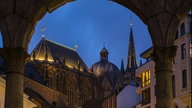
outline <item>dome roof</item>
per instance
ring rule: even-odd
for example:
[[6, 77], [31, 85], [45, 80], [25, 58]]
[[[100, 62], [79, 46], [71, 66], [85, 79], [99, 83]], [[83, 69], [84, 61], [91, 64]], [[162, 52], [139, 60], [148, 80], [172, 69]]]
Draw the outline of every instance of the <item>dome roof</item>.
[[93, 73], [95, 76], [100, 78], [101, 80], [106, 76], [111, 84], [114, 86], [118, 78], [122, 76], [121, 75], [119, 68], [114, 64], [108, 61], [108, 52], [106, 48], [104, 47], [101, 51], [100, 53], [101, 59], [100, 61], [95, 63], [95, 64], [92, 65], [91, 69]]
[[106, 72], [111, 74], [115, 74], [115, 73], [119, 72], [119, 70], [117, 66], [112, 63], [108, 62], [110, 61], [104, 60], [102, 60], [92, 65], [91, 69], [96, 77], [102, 77]]

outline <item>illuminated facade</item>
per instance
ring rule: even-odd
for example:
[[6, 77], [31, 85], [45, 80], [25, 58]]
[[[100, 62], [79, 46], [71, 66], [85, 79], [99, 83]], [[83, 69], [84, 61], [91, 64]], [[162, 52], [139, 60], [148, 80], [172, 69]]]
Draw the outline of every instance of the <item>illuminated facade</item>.
[[[76, 50], [49, 40], [43, 37], [36, 47], [35, 47], [26, 63], [25, 68], [25, 76], [30, 79], [41, 84], [42, 85], [37, 87], [42, 88], [48, 87], [62, 94], [61, 97], [62, 98], [66, 97], [66, 100], [61, 103], [61, 100], [49, 101], [45, 99], [50, 98], [41, 93], [41, 89], [35, 89], [34, 90], [33, 85], [29, 86], [27, 86], [31, 84], [25, 84], [25, 89], [29, 88], [31, 89], [27, 91], [34, 91], [40, 95], [44, 95], [44, 100], [48, 101], [41, 103], [43, 107], [44, 108], [52, 108], [52, 106], [59, 108], [67, 107], [68, 108], [80, 108], [78, 107], [89, 108], [91, 103], [91, 105], [95, 106], [92, 108], [100, 108], [101, 106], [102, 93], [101, 88], [97, 80], [94, 76], [95, 75], [91, 74], [89, 70], [85, 64], [76, 51]], [[46, 105], [47, 102], [51, 105]], [[30, 95], [34, 96], [28, 92], [30, 97]], [[45, 89], [44, 91], [50, 92]], [[65, 104], [63, 105], [60, 104]]]
[[[191, 81], [192, 53], [191, 54], [192, 48], [192, 39], [191, 41], [192, 33], [192, 21], [191, 19], [192, 17], [190, 13], [186, 18], [182, 20], [178, 29], [178, 31], [176, 35], [176, 39], [174, 43], [177, 47], [177, 52], [175, 57], [173, 61], [173, 71], [172, 78], [172, 82], [173, 98], [174, 108], [191, 108]], [[155, 87], [156, 83], [155, 70], [155, 64], [153, 60], [151, 60], [151, 56], [153, 52], [153, 48], [150, 48], [143, 53], [142, 52], [141, 57], [146, 59], [146, 63], [139, 67], [136, 71], [136, 76], [141, 78], [142, 80], [140, 85], [136, 90], [137, 93], [140, 94], [140, 102], [141, 103], [137, 104], [136, 108], [155, 108], [157, 102], [156, 101], [156, 96]]]
[[[4, 81], [6, 80], [0, 77], [0, 108], [4, 108], [4, 104], [5, 92], [5, 87], [6, 89], [5, 84], [6, 82]], [[23, 97], [24, 101], [23, 104], [24, 102], [24, 107], [22, 108], [35, 108], [38, 106], [30, 100], [28, 95], [24, 94]]]

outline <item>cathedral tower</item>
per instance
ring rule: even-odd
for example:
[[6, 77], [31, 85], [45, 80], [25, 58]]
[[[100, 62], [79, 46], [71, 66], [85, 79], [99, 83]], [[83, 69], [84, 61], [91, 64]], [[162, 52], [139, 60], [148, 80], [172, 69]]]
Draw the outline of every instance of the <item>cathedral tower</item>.
[[131, 73], [131, 77], [132, 76], [135, 74], [135, 70], [137, 67], [136, 55], [134, 41], [132, 27], [132, 18], [130, 21], [130, 32], [129, 43], [128, 52], [127, 61], [126, 68], [126, 72]]

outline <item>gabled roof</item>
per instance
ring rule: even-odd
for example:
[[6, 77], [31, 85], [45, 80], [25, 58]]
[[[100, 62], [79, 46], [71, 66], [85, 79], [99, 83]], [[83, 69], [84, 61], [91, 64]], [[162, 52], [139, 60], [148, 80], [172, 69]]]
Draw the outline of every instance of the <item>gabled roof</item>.
[[80, 69], [81, 71], [85, 69], [88, 70], [87, 66], [86, 65], [83, 61], [79, 55], [76, 51], [76, 50], [66, 46], [60, 44], [52, 41], [45, 38], [42, 38], [41, 40], [35, 48], [30, 55], [31, 60], [46, 60], [50, 62], [66, 63], [64, 64], [68, 66], [68, 67], [75, 68], [77, 69], [80, 64]]

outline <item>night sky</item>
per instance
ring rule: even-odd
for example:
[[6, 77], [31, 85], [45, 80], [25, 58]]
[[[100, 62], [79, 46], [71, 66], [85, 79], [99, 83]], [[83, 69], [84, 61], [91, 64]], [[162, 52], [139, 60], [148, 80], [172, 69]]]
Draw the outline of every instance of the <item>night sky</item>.
[[108, 0], [80, 0], [68, 3], [51, 13], [47, 13], [39, 22], [36, 27], [33, 36], [29, 45], [29, 54], [41, 39], [42, 35], [41, 29], [43, 26], [46, 28], [45, 33], [45, 38], [73, 48], [74, 48], [75, 44], [79, 46], [77, 50], [79, 54], [90, 69], [90, 66], [101, 59], [99, 54], [105, 43], [105, 47], [109, 50], [109, 61], [114, 63], [120, 68], [121, 61], [122, 57], [124, 60], [124, 64], [126, 64], [126, 60], [128, 51], [128, 45], [130, 30], [130, 17], [132, 17], [133, 27], [133, 34], [135, 43], [138, 65], [140, 60], [139, 54], [152, 46], [152, 44], [148, 30], [146, 25], [132, 12], [126, 8], [118, 4]]

